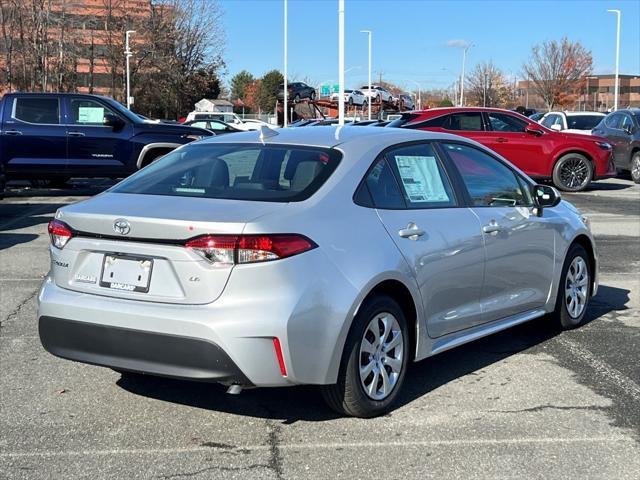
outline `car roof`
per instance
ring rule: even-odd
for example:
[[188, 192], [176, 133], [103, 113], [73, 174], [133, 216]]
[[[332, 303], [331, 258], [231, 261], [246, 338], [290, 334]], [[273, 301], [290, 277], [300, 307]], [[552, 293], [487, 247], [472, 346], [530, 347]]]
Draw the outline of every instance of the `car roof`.
[[198, 144], [219, 143], [240, 143], [253, 144], [258, 143], [271, 144], [315, 146], [319, 147], [330, 148], [338, 146], [346, 146], [352, 143], [359, 143], [364, 139], [368, 146], [382, 149], [389, 145], [406, 142], [421, 140], [462, 140], [459, 136], [443, 133], [410, 129], [384, 128], [365, 126], [354, 127], [349, 124], [342, 127], [334, 126], [319, 126], [312, 128], [280, 128], [274, 131], [276, 135], [268, 135], [261, 141], [261, 131], [255, 131], [235, 133], [231, 136], [219, 137], [209, 137], [198, 142]]
[[607, 115], [601, 112], [585, 111], [550, 111], [545, 114], [545, 115], [554, 114], [563, 114], [567, 116], [567, 117], [572, 116], [599, 116], [601, 117]]

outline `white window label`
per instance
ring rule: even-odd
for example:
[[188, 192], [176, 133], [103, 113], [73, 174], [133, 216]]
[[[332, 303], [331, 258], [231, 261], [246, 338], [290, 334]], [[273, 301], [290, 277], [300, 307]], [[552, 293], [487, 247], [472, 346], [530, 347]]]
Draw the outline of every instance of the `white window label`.
[[104, 120], [104, 108], [100, 107], [78, 107], [78, 123], [85, 123], [102, 124]]
[[401, 179], [409, 200], [412, 202], [449, 202], [450, 199], [445, 189], [437, 164], [436, 158], [432, 156], [395, 156], [395, 160], [400, 174]]

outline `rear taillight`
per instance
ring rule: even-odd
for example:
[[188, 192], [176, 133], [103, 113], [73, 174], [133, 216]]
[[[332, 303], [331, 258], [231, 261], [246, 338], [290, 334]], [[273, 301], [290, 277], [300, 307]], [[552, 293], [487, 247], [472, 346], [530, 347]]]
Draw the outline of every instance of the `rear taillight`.
[[206, 235], [195, 238], [186, 242], [185, 246], [189, 248], [213, 264], [222, 266], [227, 265], [262, 262], [285, 258], [316, 248], [316, 244], [304, 236], [295, 234], [270, 234], [268, 235]]
[[72, 237], [73, 233], [70, 227], [63, 222], [54, 219], [49, 222], [48, 227], [48, 232], [50, 236], [51, 242], [53, 246], [59, 249], [62, 249]]

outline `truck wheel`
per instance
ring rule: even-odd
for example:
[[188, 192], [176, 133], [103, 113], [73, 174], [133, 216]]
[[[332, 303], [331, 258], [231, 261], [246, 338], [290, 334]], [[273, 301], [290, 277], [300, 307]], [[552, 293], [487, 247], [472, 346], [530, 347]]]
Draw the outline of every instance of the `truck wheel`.
[[633, 153], [631, 160], [630, 167], [630, 172], [632, 180], [638, 185], [640, 182], [640, 151]]
[[410, 346], [407, 323], [403, 312], [395, 300], [386, 295], [376, 295], [363, 304], [352, 325], [345, 344], [337, 384], [322, 387], [323, 397], [330, 407], [341, 414], [365, 418], [384, 414], [391, 408], [401, 389], [407, 368]]
[[583, 155], [576, 153], [570, 153], [560, 158], [556, 163], [553, 170], [553, 183], [560, 189], [564, 191], [571, 192], [581, 191], [587, 188], [593, 176], [593, 167], [590, 161]]

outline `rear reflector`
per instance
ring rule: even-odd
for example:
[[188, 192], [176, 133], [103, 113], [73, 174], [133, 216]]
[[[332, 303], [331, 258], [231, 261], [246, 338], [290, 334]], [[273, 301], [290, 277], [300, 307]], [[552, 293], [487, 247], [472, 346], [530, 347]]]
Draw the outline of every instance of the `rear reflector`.
[[304, 236], [295, 234], [270, 234], [268, 235], [206, 235], [194, 238], [186, 242], [185, 246], [198, 254], [212, 263], [220, 266], [227, 265], [262, 262], [286, 258], [316, 248], [316, 244]]
[[274, 336], [273, 341], [276, 355], [280, 370], [281, 374], [285, 377], [287, 376], [287, 372], [283, 356], [283, 354], [280, 342], [278, 338]]
[[53, 246], [61, 250], [71, 238], [73, 234], [72, 230], [63, 222], [54, 219], [49, 222], [48, 227], [48, 232], [50, 236], [51, 242]]

